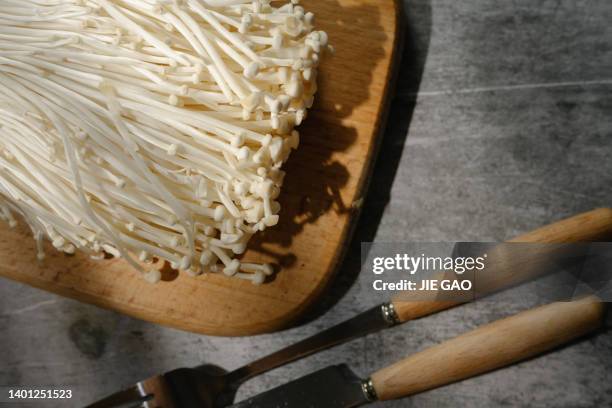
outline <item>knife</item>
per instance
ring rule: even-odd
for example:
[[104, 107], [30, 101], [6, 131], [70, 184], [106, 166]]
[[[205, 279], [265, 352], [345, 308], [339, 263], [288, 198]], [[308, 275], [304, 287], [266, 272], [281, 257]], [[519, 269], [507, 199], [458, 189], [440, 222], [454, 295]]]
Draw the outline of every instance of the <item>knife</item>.
[[604, 304], [594, 295], [577, 301], [552, 303], [497, 321], [415, 354], [374, 373], [364, 381], [345, 365], [331, 366], [231, 406], [233, 408], [347, 408], [360, 406], [377, 400], [382, 401], [402, 398], [491, 371], [540, 354], [585, 335], [601, 327], [604, 317]]

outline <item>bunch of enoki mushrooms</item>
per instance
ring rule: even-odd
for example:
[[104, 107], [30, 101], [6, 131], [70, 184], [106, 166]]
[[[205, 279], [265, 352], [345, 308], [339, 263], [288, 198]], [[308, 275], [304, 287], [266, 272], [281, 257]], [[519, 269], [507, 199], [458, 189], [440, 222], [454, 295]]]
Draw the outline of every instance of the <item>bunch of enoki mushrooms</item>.
[[300, 142], [295, 126], [302, 122], [316, 92], [317, 64], [328, 47], [326, 33], [313, 30], [313, 15], [294, 1], [248, 0], [1, 0], [0, 11], [0, 216], [13, 226], [16, 212], [30, 225], [43, 260], [42, 241], [48, 238], [56, 249], [66, 252], [85, 251], [100, 259], [106, 254], [124, 258], [151, 283], [160, 280], [159, 269], [146, 266], [158, 258], [189, 274], [220, 273], [261, 283], [272, 273], [271, 265], [242, 262], [238, 259], [252, 235], [278, 223], [280, 205], [276, 200], [283, 182], [282, 165]]

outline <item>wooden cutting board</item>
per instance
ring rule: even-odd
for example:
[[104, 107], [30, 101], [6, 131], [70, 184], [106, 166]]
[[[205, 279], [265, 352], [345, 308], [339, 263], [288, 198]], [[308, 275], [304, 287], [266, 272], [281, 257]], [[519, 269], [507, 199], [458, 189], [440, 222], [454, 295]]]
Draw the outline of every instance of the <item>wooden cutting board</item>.
[[285, 187], [280, 199], [282, 208], [280, 225], [252, 241], [246, 256], [250, 260], [273, 262], [280, 267], [272, 282], [259, 286], [241, 280], [209, 275], [193, 278], [164, 267], [164, 281], [154, 285], [147, 283], [122, 260], [95, 261], [82, 254], [70, 256], [59, 253], [48, 244], [44, 262], [37, 262], [34, 240], [22, 222], [15, 230], [0, 224], [0, 275], [65, 296], [121, 312], [134, 317], [180, 329], [213, 335], [246, 335], [277, 330], [287, 326], [315, 301], [330, 281], [343, 254], [364, 193], [384, 120], [388, 94], [399, 41], [399, 6], [394, 0], [303, 0], [301, 5], [315, 13], [317, 28], [326, 31], [337, 52], [325, 59], [320, 70], [319, 89], [315, 106], [302, 128], [302, 144], [287, 163]]

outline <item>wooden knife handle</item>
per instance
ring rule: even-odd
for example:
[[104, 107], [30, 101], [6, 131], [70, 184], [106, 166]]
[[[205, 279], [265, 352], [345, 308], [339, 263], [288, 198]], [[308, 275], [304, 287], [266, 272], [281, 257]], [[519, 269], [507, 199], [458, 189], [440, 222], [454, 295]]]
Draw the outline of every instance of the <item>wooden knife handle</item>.
[[[540, 228], [510, 240], [509, 242], [538, 243], [561, 243], [598, 241], [612, 238], [612, 208], [600, 208], [574, 216]], [[404, 301], [401, 294], [393, 298], [392, 302], [400, 322], [404, 322], [429, 315], [465, 303], [454, 301]], [[487, 289], [492, 292], [524, 282], [535, 277], [529, 274], [529, 269], [507, 268], [496, 272], [495, 281], [491, 283]]]
[[425, 350], [378, 371], [370, 377], [379, 400], [397, 399], [481, 374], [534, 356], [577, 338], [597, 329], [603, 323], [604, 305], [598, 298], [592, 296], [578, 301], [554, 303], [523, 312], [514, 316], [497, 321]]

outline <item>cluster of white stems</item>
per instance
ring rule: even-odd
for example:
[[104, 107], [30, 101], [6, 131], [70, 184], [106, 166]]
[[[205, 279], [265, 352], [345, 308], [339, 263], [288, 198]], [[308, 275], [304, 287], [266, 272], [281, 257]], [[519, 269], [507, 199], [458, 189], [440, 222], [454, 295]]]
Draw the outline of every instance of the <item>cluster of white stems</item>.
[[280, 167], [300, 141], [294, 126], [300, 124], [313, 101], [319, 56], [328, 47], [326, 33], [313, 30], [313, 17], [294, 1], [278, 6], [271, 0], [0, 0], [0, 216], [14, 226], [13, 211], [23, 215], [34, 233], [42, 260], [42, 240], [48, 238], [55, 248], [70, 254], [79, 249], [101, 258], [105, 253], [124, 258], [153, 283], [161, 279], [159, 270], [145, 265], [159, 258], [190, 274], [221, 273], [261, 283], [272, 271], [270, 265], [241, 262], [236, 256], [245, 252], [250, 236], [277, 223], [280, 206], [277, 200], [284, 174]]

